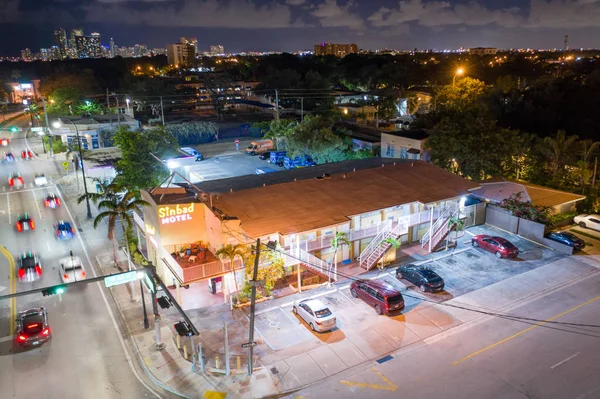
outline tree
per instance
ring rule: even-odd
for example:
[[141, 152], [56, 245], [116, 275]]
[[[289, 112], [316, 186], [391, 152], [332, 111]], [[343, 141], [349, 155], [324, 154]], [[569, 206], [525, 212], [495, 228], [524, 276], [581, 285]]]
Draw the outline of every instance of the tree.
[[38, 107], [37, 105], [32, 103], [25, 109], [25, 114], [29, 115], [31, 119], [32, 128], [34, 124], [34, 120], [39, 120], [40, 115], [41, 111]]
[[[121, 221], [122, 228], [126, 243], [126, 250], [129, 263], [131, 259], [129, 245], [129, 240], [127, 234], [127, 229], [132, 229], [133, 225], [131, 212], [136, 211], [141, 213], [141, 206], [150, 206], [149, 203], [139, 198], [139, 191], [127, 191], [119, 192], [122, 188], [116, 183], [104, 187], [104, 192], [97, 194], [89, 193], [78, 198], [78, 204], [88, 198], [98, 205], [99, 210], [105, 210], [98, 214], [94, 220], [94, 228], [96, 229], [101, 222], [106, 221], [108, 226], [107, 237], [113, 241], [113, 245], [116, 245], [115, 240], [114, 231], [117, 219]], [[115, 262], [117, 261], [115, 255]]]
[[547, 147], [548, 154], [550, 158], [550, 162], [553, 178], [557, 179], [559, 170], [563, 169], [570, 157], [571, 153], [571, 148], [576, 144], [578, 137], [576, 136], [567, 136], [565, 130], [559, 130], [554, 137], [544, 137], [544, 143]]
[[385, 262], [385, 258], [389, 249], [394, 248], [392, 249], [396, 250], [401, 247], [401, 242], [399, 239], [392, 237], [388, 237], [379, 245], [384, 246], [389, 245], [389, 247], [385, 252], [382, 257], [382, 260], [380, 269], [383, 270]]
[[235, 268], [234, 263], [235, 258], [238, 256], [243, 260], [246, 255], [247, 251], [245, 246], [241, 244], [237, 244], [233, 245], [231, 244], [227, 244], [220, 249], [216, 251], [216, 255], [223, 259], [228, 259], [231, 263], [231, 267], [233, 272], [234, 278], [235, 288], [236, 292], [239, 292], [238, 282]]
[[[350, 244], [347, 233], [339, 231], [337, 231], [332, 239], [330, 244], [334, 251], [333, 259], [334, 267], [334, 273], [337, 277], [337, 252], [339, 248], [343, 245], [349, 246]], [[328, 283], [331, 284], [331, 270], [329, 270], [328, 275]]]
[[[265, 296], [270, 296], [275, 285], [275, 282], [285, 275], [285, 260], [282, 254], [281, 246], [278, 243], [275, 250], [269, 250], [264, 248], [266, 247], [261, 248], [259, 262], [257, 277], [258, 281], [264, 282], [262, 287], [264, 291]], [[246, 271], [247, 276], [253, 276], [253, 272], [256, 254], [252, 247], [247, 250], [245, 259]], [[242, 291], [246, 291], [246, 288], [250, 284], [246, 283], [246, 286]]]
[[463, 229], [464, 225], [464, 221], [457, 216], [451, 216], [448, 221], [448, 229], [449, 233], [448, 234], [453, 230], [455, 231], [455, 240], [458, 244], [458, 237], [459, 231]]
[[97, 115], [103, 113], [104, 108], [98, 104], [92, 101], [85, 101], [77, 104], [74, 108], [74, 113], [78, 115]]
[[480, 102], [487, 89], [485, 83], [476, 79], [465, 77], [457, 81], [454, 86], [450, 85], [440, 87], [435, 95], [436, 107], [439, 109], [454, 109], [460, 111], [464, 111], [476, 107], [481, 106]]
[[122, 125], [116, 132], [114, 138], [114, 143], [121, 149], [122, 157], [117, 163], [116, 168], [118, 173], [122, 175], [123, 180], [127, 182], [128, 186], [136, 190], [155, 187], [170, 174], [165, 165], [157, 161], [151, 154], [153, 154], [160, 159], [164, 159], [177, 153], [178, 144], [176, 138], [166, 132], [163, 126], [158, 126], [147, 130], [133, 131], [126, 125]]

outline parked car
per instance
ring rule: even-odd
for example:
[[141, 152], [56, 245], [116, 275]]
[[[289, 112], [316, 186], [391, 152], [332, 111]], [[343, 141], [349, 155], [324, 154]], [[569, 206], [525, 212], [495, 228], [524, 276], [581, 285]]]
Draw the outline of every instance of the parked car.
[[336, 327], [336, 318], [327, 306], [319, 299], [309, 299], [305, 300], [295, 301], [293, 305], [293, 312], [301, 317], [310, 327], [314, 331], [322, 332], [331, 330]]
[[427, 291], [434, 292], [438, 292], [443, 290], [445, 285], [444, 280], [433, 270], [425, 266], [419, 266], [411, 264], [396, 268], [396, 277], [399, 279], [404, 279], [418, 287], [423, 292]]
[[42, 276], [43, 271], [40, 263], [39, 259], [35, 253], [31, 252], [27, 252], [22, 254], [19, 260], [19, 266], [17, 272], [18, 278], [20, 282], [33, 282], [39, 280]]
[[16, 226], [17, 231], [20, 232], [27, 231], [31, 231], [35, 230], [35, 224], [33, 220], [29, 215], [27, 212], [23, 214], [19, 214], [17, 217]]
[[262, 140], [252, 141], [249, 145], [245, 150], [245, 153], [252, 156], [263, 153], [267, 151], [271, 151], [273, 148], [273, 143], [271, 139]]
[[304, 156], [298, 156], [294, 158], [284, 157], [284, 164], [283, 164], [286, 169], [291, 169], [316, 166], [316, 164], [310, 156], [306, 155]]
[[264, 160], [270, 160], [271, 151], [265, 151], [265, 152], [259, 155], [259, 159]]
[[366, 303], [374, 308], [377, 314], [381, 315], [404, 309], [404, 300], [402, 294], [396, 289], [388, 283], [378, 280], [356, 280], [351, 283], [350, 289], [351, 295], [355, 298], [360, 298]]
[[479, 247], [488, 251], [495, 254], [496, 258], [513, 258], [517, 256], [519, 252], [517, 247], [509, 241], [501, 237], [485, 235], [477, 235], [472, 238], [472, 245], [475, 247]]
[[583, 228], [589, 228], [595, 230], [600, 231], [600, 215], [592, 214], [583, 214], [575, 217], [574, 222]]
[[52, 336], [49, 325], [47, 312], [44, 306], [37, 308], [33, 308], [19, 312], [17, 315], [17, 336], [16, 340], [19, 345], [26, 347], [39, 345], [49, 340]]
[[60, 199], [59, 199], [55, 194], [51, 193], [44, 198], [44, 207], [54, 209], [59, 207], [61, 203]]
[[35, 185], [38, 187], [46, 186], [48, 183], [47, 179], [44, 174], [40, 173], [36, 173], [38, 174], [35, 174], [34, 181]]
[[81, 258], [77, 256], [71, 256], [63, 258], [59, 260], [60, 267], [59, 272], [61, 276], [63, 283], [66, 283], [84, 280], [86, 278], [86, 274]]
[[73, 238], [75, 234], [75, 230], [74, 229], [69, 222], [60, 220], [56, 223], [54, 227], [55, 227], [55, 233], [57, 238], [61, 240], [67, 240]]
[[585, 242], [581, 239], [572, 233], [568, 232], [559, 231], [557, 232], [551, 232], [545, 237], [554, 241], [570, 246], [577, 250], [583, 249], [585, 246]]

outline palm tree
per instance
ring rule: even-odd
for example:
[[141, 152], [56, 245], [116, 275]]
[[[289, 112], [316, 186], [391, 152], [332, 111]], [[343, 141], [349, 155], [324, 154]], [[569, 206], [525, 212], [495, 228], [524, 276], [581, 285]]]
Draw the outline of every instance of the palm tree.
[[565, 160], [569, 153], [570, 148], [576, 143], [578, 136], [566, 136], [566, 132], [559, 129], [555, 137], [545, 137], [543, 141], [549, 149], [553, 173], [555, 178], [559, 169], [565, 165]]
[[39, 118], [40, 111], [37, 105], [35, 104], [31, 104], [24, 110], [25, 114], [29, 115], [31, 119], [31, 123], [33, 128], [34, 120]]
[[[337, 252], [340, 247], [345, 244], [349, 246], [350, 244], [347, 233], [339, 231], [335, 233], [335, 234], [331, 241], [330, 245], [334, 250], [333, 260], [334, 264], [334, 272], [337, 277]], [[328, 283], [331, 284], [331, 270], [329, 270], [328, 275]]]
[[227, 244], [216, 251], [216, 255], [223, 259], [228, 259], [231, 263], [232, 270], [234, 275], [234, 281], [235, 285], [236, 293], [239, 292], [237, 277], [234, 265], [234, 261], [237, 256], [239, 256], [244, 260], [246, 253], [246, 247], [241, 244], [237, 244], [233, 245], [231, 244]]
[[457, 216], [451, 216], [448, 221], [448, 230], [449, 232], [453, 230], [455, 231], [455, 241], [458, 242], [458, 235], [459, 231], [463, 229], [464, 225], [464, 221]]
[[114, 182], [104, 186], [103, 192], [99, 193], [90, 193], [82, 195], [78, 199], [78, 204], [88, 198], [98, 205], [99, 210], [105, 209], [94, 218], [94, 229], [102, 222], [106, 220], [108, 225], [108, 233], [107, 237], [113, 241], [114, 256], [117, 263], [116, 244], [116, 240], [114, 231], [117, 219], [120, 219], [126, 243], [126, 248], [128, 259], [130, 263], [129, 242], [127, 234], [127, 230], [133, 227], [131, 212], [136, 211], [141, 212], [141, 207], [150, 205], [149, 203], [139, 198], [139, 191], [130, 191], [120, 192], [121, 187], [118, 182]]
[[382, 261], [381, 264], [380, 269], [383, 270], [385, 261], [385, 258], [390, 248], [394, 248], [396, 250], [401, 246], [401, 242], [399, 239], [392, 237], [387, 237], [386, 239], [382, 241], [381, 246], [388, 245], [389, 245], [389, 247], [385, 252], [382, 257]]

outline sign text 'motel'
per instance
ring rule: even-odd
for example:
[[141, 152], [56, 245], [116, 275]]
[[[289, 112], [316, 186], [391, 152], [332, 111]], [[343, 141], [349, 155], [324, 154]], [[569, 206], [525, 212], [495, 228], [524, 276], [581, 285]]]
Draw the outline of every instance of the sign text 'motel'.
[[160, 219], [161, 224], [170, 224], [192, 220], [192, 214], [194, 211], [194, 203], [184, 206], [179, 205], [173, 206], [162, 206], [158, 208], [158, 215]]

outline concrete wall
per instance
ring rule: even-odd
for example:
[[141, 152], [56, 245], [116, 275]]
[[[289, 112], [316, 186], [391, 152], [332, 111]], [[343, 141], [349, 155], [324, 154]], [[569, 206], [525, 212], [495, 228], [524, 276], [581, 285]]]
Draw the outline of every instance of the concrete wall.
[[517, 233], [519, 224], [519, 218], [512, 215], [508, 212], [500, 208], [493, 205], [488, 204], [486, 210], [485, 223], [502, 229], [508, 231], [512, 233]]
[[531, 240], [538, 242], [542, 242], [544, 238], [545, 228], [546, 226], [543, 224], [520, 218], [518, 224], [518, 229], [517, 233], [522, 236]]
[[558, 251], [566, 254], [571, 255], [573, 251], [573, 247], [545, 238], [542, 238], [541, 244], [545, 245]]

